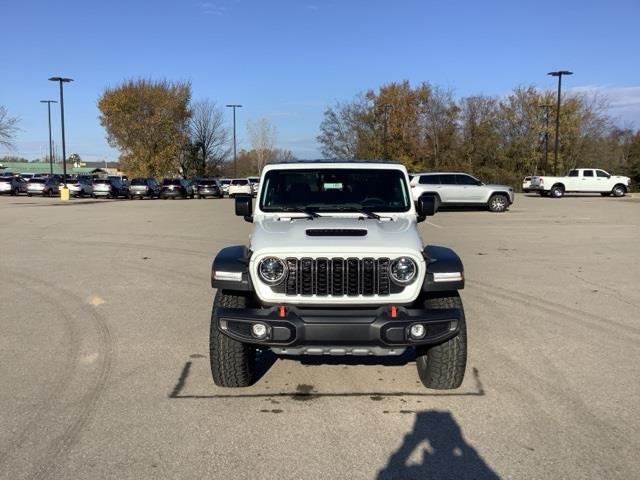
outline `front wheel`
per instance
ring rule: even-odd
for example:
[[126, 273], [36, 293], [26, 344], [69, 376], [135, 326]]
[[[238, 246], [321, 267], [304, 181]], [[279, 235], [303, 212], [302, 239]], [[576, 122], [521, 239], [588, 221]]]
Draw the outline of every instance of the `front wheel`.
[[615, 197], [623, 197], [626, 193], [627, 192], [626, 188], [622, 185], [617, 185], [612, 189], [611, 194]]
[[491, 197], [489, 201], [488, 208], [490, 211], [499, 213], [503, 212], [507, 209], [509, 204], [508, 199], [506, 195], [500, 194], [496, 194]]
[[213, 380], [216, 385], [223, 387], [246, 387], [251, 385], [255, 379], [256, 351], [254, 346], [234, 340], [220, 332], [215, 311], [216, 307], [229, 308], [247, 308], [249, 302], [246, 296], [228, 294], [218, 290], [214, 300], [210, 329], [210, 364]]
[[448, 309], [457, 308], [462, 310], [458, 335], [438, 345], [416, 347], [416, 364], [419, 377], [424, 386], [428, 388], [441, 390], [456, 389], [461, 385], [465, 373], [467, 357], [467, 347], [466, 324], [462, 302], [457, 292], [443, 292], [439, 294], [433, 294], [424, 301], [424, 308], [431, 309]]

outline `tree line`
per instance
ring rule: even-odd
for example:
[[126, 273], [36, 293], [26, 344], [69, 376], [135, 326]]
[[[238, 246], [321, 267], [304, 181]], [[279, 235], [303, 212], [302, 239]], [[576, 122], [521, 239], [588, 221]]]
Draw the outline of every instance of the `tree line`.
[[[128, 80], [113, 88], [107, 88], [98, 101], [101, 125], [106, 129], [108, 143], [120, 151], [121, 169], [133, 176], [149, 176], [160, 177], [179, 174], [184, 177], [203, 176], [232, 175], [236, 168], [231, 161], [232, 139], [228, 128], [224, 122], [223, 109], [209, 99], [192, 101], [190, 82], [176, 82], [139, 79]], [[238, 175], [258, 174], [266, 163], [282, 157], [293, 158], [292, 152], [275, 148], [276, 136], [275, 126], [266, 118], [248, 123], [248, 130], [252, 148], [248, 150], [242, 150], [237, 157]]]
[[[411, 171], [455, 170], [468, 172], [488, 181], [496, 181], [517, 185], [524, 176], [534, 174], [553, 174], [556, 103], [556, 92], [541, 91], [532, 86], [518, 87], [505, 97], [478, 95], [455, 99], [452, 91], [424, 82], [414, 87], [407, 81], [390, 83], [357, 95], [351, 100], [334, 104], [326, 109], [317, 139], [326, 158], [389, 159], [401, 161]], [[575, 167], [592, 166], [633, 177], [635, 185], [640, 182], [640, 131], [619, 127], [607, 113], [607, 102], [600, 98], [571, 93], [563, 95], [560, 113], [560, 129], [557, 171], [560, 175]], [[548, 160], [545, 159], [545, 142], [548, 142]]]

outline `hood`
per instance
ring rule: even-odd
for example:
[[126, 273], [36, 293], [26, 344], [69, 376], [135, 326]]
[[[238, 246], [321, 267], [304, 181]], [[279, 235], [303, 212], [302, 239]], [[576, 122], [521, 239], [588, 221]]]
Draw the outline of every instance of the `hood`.
[[343, 255], [347, 253], [388, 255], [394, 252], [410, 252], [417, 254], [421, 252], [423, 247], [422, 241], [416, 229], [414, 220], [402, 217], [391, 219], [359, 219], [353, 216], [325, 217], [312, 218], [270, 217], [256, 219], [251, 238], [251, 249], [257, 253], [269, 252], [290, 255], [298, 255], [318, 253], [337, 255]]

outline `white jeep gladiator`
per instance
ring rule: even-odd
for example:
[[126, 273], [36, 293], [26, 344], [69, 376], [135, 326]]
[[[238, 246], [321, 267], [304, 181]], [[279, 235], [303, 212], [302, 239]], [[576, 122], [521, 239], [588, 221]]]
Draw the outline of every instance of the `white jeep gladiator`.
[[536, 191], [542, 196], [550, 196], [556, 198], [563, 197], [565, 193], [573, 192], [576, 193], [599, 193], [603, 196], [609, 196], [622, 197], [628, 192], [630, 184], [630, 178], [625, 176], [614, 176], [601, 169], [590, 168], [586, 169], [576, 169], [570, 170], [567, 176], [562, 177], [548, 176], [532, 176], [529, 191]]
[[312, 355], [397, 356], [414, 349], [419, 377], [426, 387], [437, 389], [456, 389], [462, 382], [466, 365], [466, 331], [464, 310], [458, 291], [464, 287], [463, 265], [458, 256], [449, 248], [423, 245], [416, 223], [435, 213], [437, 202], [433, 195], [422, 195], [414, 205], [405, 166], [387, 162], [339, 162], [315, 161], [266, 165], [263, 172], [255, 208], [251, 195], [236, 196], [235, 213], [254, 225], [249, 244], [225, 247], [216, 255], [212, 267], [212, 285], [216, 290], [210, 329], [210, 362], [214, 384], [226, 387], [250, 386], [255, 380], [256, 351], [270, 349], [277, 355]]

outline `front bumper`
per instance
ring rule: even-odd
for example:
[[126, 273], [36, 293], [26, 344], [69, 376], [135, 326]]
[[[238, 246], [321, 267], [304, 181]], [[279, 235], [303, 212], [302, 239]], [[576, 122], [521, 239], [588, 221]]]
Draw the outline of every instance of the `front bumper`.
[[[214, 314], [218, 327], [222, 333], [241, 342], [270, 347], [284, 347], [294, 349], [298, 347], [338, 347], [349, 347], [350, 351], [358, 350], [358, 347], [371, 347], [389, 349], [441, 343], [453, 337], [458, 333], [463, 313], [461, 309], [412, 309], [401, 307], [382, 307], [375, 309], [344, 309], [332, 310], [302, 309], [292, 306], [277, 306], [265, 309], [240, 309], [216, 308]], [[258, 322], [268, 327], [266, 338], [256, 338], [252, 333], [252, 326]], [[422, 338], [411, 338], [410, 327], [416, 324], [424, 325], [426, 333]]]

